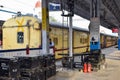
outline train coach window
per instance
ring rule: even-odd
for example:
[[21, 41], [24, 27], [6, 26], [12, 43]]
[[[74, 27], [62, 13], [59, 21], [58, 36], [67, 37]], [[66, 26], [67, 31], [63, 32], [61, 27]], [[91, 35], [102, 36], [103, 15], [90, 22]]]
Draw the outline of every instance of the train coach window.
[[82, 38], [80, 38], [80, 43], [82, 43]]
[[86, 39], [84, 37], [83, 39], [83, 44], [85, 44], [86, 43]]
[[80, 43], [83, 44], [84, 44], [84, 38], [80, 38]]
[[53, 41], [55, 45], [58, 45], [58, 38], [53, 38]]
[[88, 39], [85, 39], [85, 43], [89, 42], [88, 41]]
[[24, 33], [22, 32], [18, 32], [17, 35], [17, 43], [23, 43], [24, 41]]

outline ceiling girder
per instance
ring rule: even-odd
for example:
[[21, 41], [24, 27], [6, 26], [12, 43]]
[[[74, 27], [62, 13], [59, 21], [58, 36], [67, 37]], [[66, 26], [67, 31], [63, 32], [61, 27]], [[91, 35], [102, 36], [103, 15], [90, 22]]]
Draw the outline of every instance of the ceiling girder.
[[[115, 18], [119, 21], [117, 22], [120, 22], [120, 11], [115, 1], [116, 0], [102, 0], [104, 5], [110, 10], [108, 11], [110, 11], [114, 14]], [[119, 25], [120, 25], [120, 24], [119, 23]]]
[[[100, 18], [101, 22], [100, 22], [102, 26], [103, 26], [110, 29], [113, 27], [117, 27], [120, 26], [120, 22], [119, 24], [120, 20], [120, 7], [118, 6], [120, 2], [118, 1], [120, 0], [99, 0], [102, 1], [101, 4], [101, 9], [100, 10], [102, 9], [104, 12], [104, 9], [106, 13], [104, 14], [101, 10], [100, 12], [101, 14], [100, 13]], [[74, 8], [74, 13], [80, 16], [89, 20], [90, 18], [90, 1], [92, 0], [74, 0], [75, 5]], [[60, 3], [64, 3], [65, 5], [64, 9], [67, 10], [67, 5], [66, 7], [67, 3], [66, 4], [67, 0], [48, 0], [51, 2], [58, 3], [62, 4]]]

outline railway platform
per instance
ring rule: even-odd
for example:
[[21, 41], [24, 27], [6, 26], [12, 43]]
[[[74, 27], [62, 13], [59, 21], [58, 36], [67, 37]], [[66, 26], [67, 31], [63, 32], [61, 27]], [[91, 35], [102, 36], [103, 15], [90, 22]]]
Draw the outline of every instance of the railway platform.
[[[112, 46], [114, 47], [110, 47], [108, 48], [102, 49], [102, 53], [105, 54], [106, 58], [106, 62], [104, 67], [97, 71], [93, 71], [89, 73], [85, 73], [81, 71], [75, 70], [67, 70], [59, 67], [58, 69], [57, 67], [58, 71], [57, 74], [49, 79], [50, 80], [120, 80], [120, 75], [119, 77], [120, 71], [120, 63], [119, 65], [120, 59], [120, 51], [117, 51], [119, 50], [115, 47], [117, 46]], [[57, 62], [57, 66], [60, 66], [60, 62]]]

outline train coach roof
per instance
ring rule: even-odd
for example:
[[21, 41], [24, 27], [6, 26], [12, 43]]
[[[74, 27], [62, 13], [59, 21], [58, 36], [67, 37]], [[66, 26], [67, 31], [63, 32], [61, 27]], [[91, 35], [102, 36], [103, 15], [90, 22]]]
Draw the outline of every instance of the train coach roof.
[[[50, 25], [53, 27], [59, 28], [57, 27], [61, 28], [65, 28], [68, 29], [69, 28], [67, 24], [60, 23], [56, 22], [50, 22]], [[84, 28], [80, 28], [80, 25], [79, 27], [75, 26], [73, 26], [73, 29], [76, 30], [80, 31], [89, 32], [89, 30]], [[37, 19], [41, 24], [42, 21], [41, 20], [37, 18], [32, 16], [27, 16], [26, 14], [26, 17], [31, 17], [32, 19], [32, 17]], [[100, 34], [111, 36], [115, 36], [115, 35], [103, 33]], [[5, 22], [1, 20], [0, 22], [0, 26], [1, 25]], [[25, 16], [24, 15], [24, 17], [25, 17]]]
[[[68, 28], [70, 27], [66, 24], [59, 23], [55, 22], [50, 22], [50, 25], [54, 27], [64, 28]], [[74, 30], [79, 30], [77, 31], [81, 30], [79, 31], [84, 31], [88, 32], [90, 30], [82, 28], [74, 26], [73, 27]]]
[[100, 33], [100, 34], [108, 36], [117, 37], [119, 36], [116, 35], [108, 34], [104, 33]]
[[[53, 27], [59, 28], [57, 27], [62, 28], [70, 28], [66, 25], [68, 24], [64, 24], [56, 22], [50, 22], [50, 25]], [[89, 30], [84, 28], [76, 27], [78, 26], [73, 26], [73, 29], [76, 30], [80, 31], [89, 32]], [[115, 35], [103, 33], [100, 33], [100, 34], [108, 36], [113, 36], [113, 37], [115, 36], [118, 37]]]

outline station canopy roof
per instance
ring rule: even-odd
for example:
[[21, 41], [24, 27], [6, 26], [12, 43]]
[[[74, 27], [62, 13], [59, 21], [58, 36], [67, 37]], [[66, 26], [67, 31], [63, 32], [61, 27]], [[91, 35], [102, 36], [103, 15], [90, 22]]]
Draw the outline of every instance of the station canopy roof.
[[[120, 0], [100, 0], [100, 18], [101, 22], [100, 20], [101, 25], [107, 28], [112, 29], [114, 27], [115, 28], [116, 26], [116, 28], [120, 27], [120, 5], [119, 7], [120, 3]], [[74, 13], [80, 16], [89, 20], [90, 18], [90, 1], [92, 0], [74, 0], [74, 5], [75, 3], [74, 8]], [[67, 5], [67, 0], [48, 0], [51, 2], [56, 3], [61, 3], [61, 1], [66, 5]], [[67, 8], [65, 5], [64, 9], [67, 10]]]

